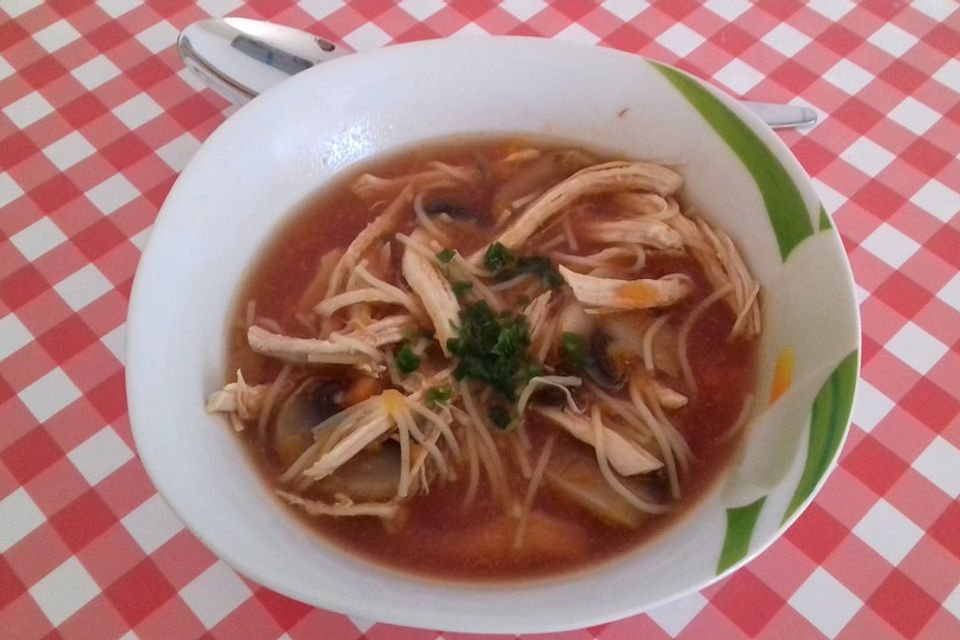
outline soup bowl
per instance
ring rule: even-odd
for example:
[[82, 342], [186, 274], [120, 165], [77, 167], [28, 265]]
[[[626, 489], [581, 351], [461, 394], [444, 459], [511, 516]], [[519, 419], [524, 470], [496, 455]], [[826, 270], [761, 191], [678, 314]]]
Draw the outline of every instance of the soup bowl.
[[[134, 438], [148, 474], [179, 517], [204, 544], [244, 575], [299, 601], [368, 619], [455, 631], [530, 632], [581, 627], [625, 617], [703, 587], [736, 569], [774, 541], [808, 504], [832, 467], [846, 432], [859, 363], [859, 321], [851, 276], [842, 246], [805, 173], [783, 143], [761, 121], [723, 93], [671, 67], [617, 51], [524, 38], [421, 42], [345, 57], [295, 76], [243, 107], [208, 138], [174, 185], [154, 226], [135, 279], [128, 321], [127, 391]], [[731, 233], [764, 290], [764, 330], [759, 345], [757, 385], [748, 434], [734, 462], [712, 490], [683, 520], [642, 548], [590, 569], [550, 578], [482, 584], [441, 581], [396, 572], [343, 553], [305, 527], [274, 500], [224, 419], [204, 412], [204, 397], [224, 383], [227, 315], [246, 270], [270, 236], [299, 203], [339, 173], [372, 156], [420, 142], [464, 134], [514, 134], [551, 137], [611, 154], [680, 164], [686, 198], [707, 220]]]

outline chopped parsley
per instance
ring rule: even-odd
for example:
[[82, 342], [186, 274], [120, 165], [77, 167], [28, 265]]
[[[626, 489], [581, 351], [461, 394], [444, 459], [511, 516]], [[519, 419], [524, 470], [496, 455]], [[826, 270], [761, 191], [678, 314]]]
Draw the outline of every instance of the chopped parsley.
[[517, 257], [500, 243], [496, 242], [489, 246], [484, 256], [484, 265], [488, 271], [492, 272], [498, 281], [505, 281], [523, 274], [531, 274], [541, 279], [548, 288], [553, 289], [563, 285], [563, 279], [552, 262], [548, 257], [536, 255]]
[[452, 388], [448, 386], [443, 386], [441, 387], [434, 387], [427, 390], [426, 397], [428, 404], [435, 406], [448, 404], [452, 398], [453, 392]]
[[471, 292], [473, 288], [473, 284], [469, 282], [463, 281], [454, 281], [451, 285], [453, 293], [459, 298], [460, 298]]
[[529, 352], [530, 342], [529, 326], [526, 317], [521, 314], [496, 314], [485, 301], [480, 301], [469, 305], [460, 311], [460, 328], [458, 337], [448, 340], [448, 349], [458, 360], [453, 375], [459, 380], [467, 379], [487, 384], [504, 400], [512, 402], [515, 398], [517, 388], [541, 372], [541, 366]]
[[502, 243], [496, 242], [489, 246], [484, 256], [484, 265], [487, 270], [494, 273], [498, 273], [515, 260], [514, 256]]
[[489, 409], [488, 415], [495, 427], [501, 430], [505, 430], [509, 427], [511, 420], [511, 415], [509, 410], [504, 405], [496, 404]]
[[415, 371], [419, 368], [421, 361], [420, 357], [415, 354], [409, 344], [405, 343], [400, 349], [397, 354], [395, 362], [400, 373], [405, 374], [409, 374]]
[[568, 332], [564, 332], [561, 336], [561, 359], [566, 367], [575, 372], [581, 371], [591, 363], [591, 357], [584, 337], [576, 333]]
[[442, 263], [446, 264], [452, 261], [456, 254], [456, 252], [448, 248], [441, 251], [436, 254], [437, 259]]

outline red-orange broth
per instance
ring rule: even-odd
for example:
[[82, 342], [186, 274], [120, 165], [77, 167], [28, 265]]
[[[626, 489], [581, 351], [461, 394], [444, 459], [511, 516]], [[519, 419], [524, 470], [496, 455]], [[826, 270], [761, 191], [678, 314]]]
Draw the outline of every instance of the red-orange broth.
[[[404, 527], [390, 533], [380, 520], [370, 517], [311, 517], [284, 505], [312, 529], [350, 555], [409, 572], [446, 579], [493, 580], [543, 577], [595, 565], [634, 549], [673, 526], [700, 502], [730, 461], [740, 438], [724, 437], [737, 418], [755, 383], [755, 340], [727, 340], [735, 316], [725, 304], [712, 304], [692, 329], [688, 351], [699, 390], [687, 407], [671, 414], [672, 421], [685, 438], [693, 454], [689, 471], [681, 477], [682, 498], [668, 514], [643, 517], [635, 529], [614, 526], [584, 514], [583, 510], [541, 486], [533, 511], [555, 518], [569, 535], [554, 550], [532, 554], [510, 548], [513, 533], [502, 526], [502, 515], [482, 481], [474, 507], [463, 510], [464, 482], [434, 482], [429, 495], [418, 495], [409, 501]], [[334, 247], [344, 247], [376, 216], [352, 192], [350, 186], [363, 171], [386, 177], [410, 173], [431, 160], [466, 166], [502, 157], [510, 151], [530, 144], [527, 140], [482, 138], [428, 144], [376, 159], [338, 178], [307, 199], [273, 237], [250, 270], [237, 297], [229, 332], [228, 382], [239, 368], [249, 384], [270, 382], [277, 376], [282, 364], [254, 353], [247, 345], [245, 320], [248, 301], [256, 300], [256, 316], [274, 319], [288, 335], [305, 337], [305, 330], [292, 314], [299, 297], [315, 273], [320, 256]], [[533, 460], [549, 434], [558, 433], [550, 468], [561, 468], [572, 459], [594, 460], [594, 450], [527, 411], [526, 426], [533, 445]], [[648, 278], [676, 272], [689, 274], [696, 286], [693, 294], [679, 306], [668, 325], [678, 326], [684, 314], [712, 291], [697, 263], [687, 257], [651, 258], [640, 275]], [[239, 434], [268, 486], [276, 486], [276, 478], [284, 469], [273, 450], [258, 442], [253, 428]], [[489, 242], [494, 235], [493, 227], [479, 227], [476, 237], [457, 237], [458, 247], [465, 256]], [[492, 182], [463, 201], [468, 209], [488, 210], [496, 182]], [[504, 455], [514, 492], [523, 497], [528, 481], [517, 472], [510, 456]], [[413, 211], [408, 212], [400, 229], [409, 232], [414, 222]], [[317, 367], [297, 366], [293, 372], [317, 371]], [[604, 215], [604, 202], [597, 200], [598, 215]], [[344, 376], [343, 369], [331, 369], [331, 375]], [[558, 148], [550, 144], [536, 144], [541, 149]], [[596, 250], [587, 243], [580, 251]]]

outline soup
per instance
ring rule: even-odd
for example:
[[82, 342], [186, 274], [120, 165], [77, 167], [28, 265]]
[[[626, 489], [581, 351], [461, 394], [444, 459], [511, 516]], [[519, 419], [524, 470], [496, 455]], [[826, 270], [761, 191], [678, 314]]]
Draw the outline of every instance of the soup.
[[682, 207], [682, 175], [668, 166], [609, 158], [540, 141], [483, 138], [428, 144], [373, 161], [308, 199], [265, 249], [242, 286], [230, 321], [228, 381], [208, 398], [207, 410], [224, 413], [277, 497], [320, 534], [347, 552], [393, 568], [448, 579], [493, 580], [542, 577], [594, 565], [642, 545], [693, 509], [732, 458], [752, 404], [756, 340], [761, 328], [760, 291], [730, 237]]

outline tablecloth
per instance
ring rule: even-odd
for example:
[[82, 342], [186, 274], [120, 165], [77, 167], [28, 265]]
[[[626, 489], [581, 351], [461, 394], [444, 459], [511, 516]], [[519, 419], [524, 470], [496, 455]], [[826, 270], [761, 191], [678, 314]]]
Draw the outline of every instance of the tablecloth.
[[482, 0], [445, 3], [436, 0], [292, 1], [184, 0], [0, 0], [0, 638], [460, 638], [440, 630], [406, 629], [320, 610], [288, 599], [240, 576], [210, 553], [171, 513], [144, 473], [131, 437], [124, 391], [124, 322], [134, 271], [159, 207], [181, 169], [206, 137], [231, 113], [228, 103], [204, 88], [182, 67], [174, 46], [178, 31], [197, 19], [230, 14], [268, 19], [306, 29], [357, 50], [426, 38], [508, 34], [535, 35], [622, 49], [672, 63], [748, 99], [812, 104], [823, 118], [817, 126], [781, 134], [811, 176], [852, 262], [863, 319], [863, 369], [853, 422], [837, 468], [803, 516], [770, 549], [729, 577], [695, 594], [630, 619], [550, 636], [572, 640], [635, 638], [960, 638], [960, 172], [960, 11], [955, 3], [823, 0], [813, 2], [720, 0], [693, 2]]

